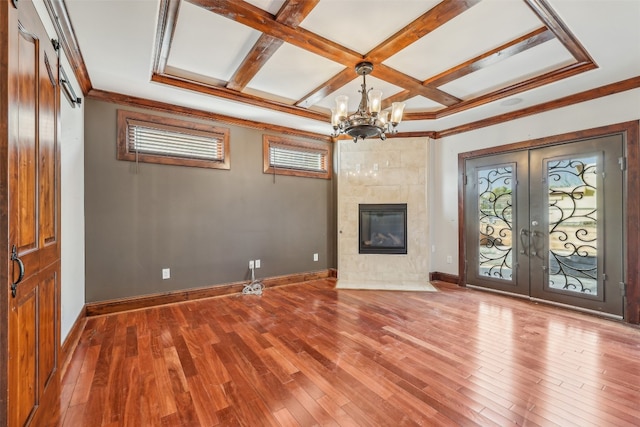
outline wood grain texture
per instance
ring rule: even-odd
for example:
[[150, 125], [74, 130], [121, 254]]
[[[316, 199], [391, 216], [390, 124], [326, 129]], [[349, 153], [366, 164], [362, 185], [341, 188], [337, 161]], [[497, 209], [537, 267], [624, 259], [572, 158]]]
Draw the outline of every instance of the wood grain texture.
[[[17, 138], [15, 134], [18, 130], [17, 121], [18, 117], [14, 102], [16, 89], [18, 48], [15, 38], [14, 29], [17, 24], [17, 12], [10, 2], [0, 2], [0, 140], [5, 141]], [[8, 425], [7, 395], [9, 387], [9, 372], [7, 368], [9, 361], [9, 336], [7, 327], [3, 326], [0, 329], [0, 392], [0, 425]], [[0, 280], [5, 297], [0, 298], [0, 313], [2, 313], [2, 325], [6, 325], [10, 306], [9, 299], [7, 295], [11, 272], [6, 261], [0, 264]], [[7, 179], [0, 179], [0, 226], [2, 230], [9, 230], [8, 184]], [[7, 166], [10, 156], [7, 142], [3, 142], [0, 146], [0, 172], [4, 178], [7, 173]], [[10, 256], [10, 249], [8, 244], [0, 244], [0, 258], [7, 261]]]
[[[230, 143], [230, 130], [210, 123], [202, 123], [172, 118], [156, 115], [126, 110], [117, 110], [117, 159], [134, 162], [143, 162], [170, 165], [175, 165], [229, 170], [231, 162]], [[138, 153], [131, 147], [135, 143], [131, 141], [130, 130], [133, 126], [163, 130], [177, 134], [194, 135], [209, 138], [214, 138], [222, 144], [222, 158], [218, 160], [207, 160], [195, 157], [159, 155], [142, 151]]]
[[345, 63], [354, 65], [362, 60], [362, 55], [307, 30], [301, 27], [294, 28], [278, 21], [273, 15], [247, 2], [228, 0], [190, 0], [190, 3], [203, 8], [211, 12], [235, 21], [268, 35], [274, 37], [338, 63]]
[[376, 63], [380, 63], [387, 59], [408, 46], [461, 14], [479, 2], [481, 0], [444, 0], [429, 10], [383, 42], [366, 55], [367, 60]]
[[[552, 8], [543, 0], [525, 0], [531, 9], [545, 25], [537, 30], [490, 50], [426, 80], [421, 81], [382, 64], [385, 60], [476, 5], [479, 0], [447, 0], [438, 4], [388, 38], [366, 54], [354, 51], [297, 26], [300, 20], [315, 7], [315, 2], [285, 2], [277, 17], [247, 2], [190, 0], [196, 5], [261, 32], [261, 38], [237, 70], [230, 81], [219, 86], [208, 84], [198, 77], [186, 80], [167, 70], [154, 73], [153, 80], [158, 82], [252, 104], [307, 117], [306, 113], [297, 108], [307, 109], [350, 80], [348, 72], [360, 61], [367, 60], [374, 64], [374, 76], [404, 89], [383, 101], [383, 107], [387, 108], [392, 102], [405, 100], [417, 96], [423, 96], [440, 104], [444, 107], [436, 111], [418, 111], [406, 112], [404, 120], [433, 120], [473, 108], [544, 85], [549, 84], [598, 67], [590, 56]], [[295, 108], [264, 98], [242, 93], [243, 88], [284, 41], [335, 62], [345, 65], [346, 69], [334, 76], [294, 103]], [[575, 63], [551, 71], [545, 74], [511, 84], [469, 99], [461, 100], [439, 89], [443, 85], [529, 49], [553, 38], [559, 40], [575, 58]]]
[[50, 18], [53, 24], [61, 46], [64, 51], [84, 95], [85, 95], [91, 90], [93, 86], [80, 49], [80, 48], [64, 1], [45, 0], [44, 3]]
[[[11, 262], [8, 256], [3, 263], [4, 298], [8, 305], [2, 313], [2, 330], [0, 347], [6, 350], [9, 357], [1, 359], [7, 376], [2, 376], [2, 390], [0, 394], [0, 421], [3, 425], [40, 426], [47, 420], [53, 420], [59, 412], [60, 268], [60, 174], [58, 56], [32, 2], [21, 2], [8, 12], [3, 8], [0, 14], [0, 26], [8, 28], [0, 50], [8, 52], [7, 61], [0, 70], [1, 101], [2, 120], [7, 122], [1, 168], [4, 172], [0, 185], [0, 213], [5, 228], [2, 247], [15, 249], [15, 258]], [[17, 285], [11, 291], [10, 283]]]
[[442, 138], [448, 136], [466, 132], [514, 120], [520, 118], [545, 112], [575, 104], [626, 91], [635, 89], [640, 87], [640, 76], [631, 78], [561, 98], [501, 115], [488, 118], [443, 130], [436, 132], [436, 138]]
[[177, 21], [180, 4], [180, 0], [161, 0], [159, 10], [159, 14], [155, 40], [154, 53], [155, 51], [154, 60], [153, 71], [157, 73], [162, 73], [166, 69], [169, 54]]
[[431, 272], [429, 276], [429, 280], [432, 281], [441, 281], [453, 284], [458, 284], [460, 279], [458, 275], [456, 275], [440, 272]]
[[413, 425], [546, 426], [632, 426], [640, 424], [640, 409], [637, 405], [640, 380], [637, 361], [640, 356], [640, 331], [630, 326], [562, 309], [436, 282], [439, 292], [406, 292], [335, 290], [332, 279], [326, 279], [269, 289], [261, 296], [228, 295], [223, 297], [89, 318], [63, 383], [62, 426], [168, 425], [209, 426]]
[[[285, 41], [273, 37], [263, 33], [246, 56], [227, 84], [227, 88], [239, 91], [243, 90], [250, 81], [267, 62], [271, 57], [280, 47]], [[317, 4], [319, 0], [287, 0], [282, 6], [276, 16], [276, 21], [292, 27], [297, 27], [312, 10]]]
[[574, 57], [578, 63], [591, 63], [595, 65], [595, 63], [586, 50], [559, 17], [557, 13], [553, 10], [546, 0], [524, 0], [525, 2], [545, 25], [554, 33], [556, 37]]
[[[292, 176], [304, 177], [320, 179], [332, 179], [332, 160], [333, 156], [331, 144], [314, 143], [297, 140], [274, 135], [263, 134], [263, 172], [266, 174]], [[271, 160], [270, 152], [271, 148], [277, 148], [304, 151], [322, 156], [322, 170], [312, 170], [272, 167]]]
[[474, 58], [424, 81], [423, 84], [438, 87], [477, 71], [481, 70], [506, 59], [553, 39], [553, 33], [545, 27], [540, 28]]
[[640, 165], [640, 122], [636, 121], [628, 124], [626, 131], [627, 180], [626, 195], [627, 211], [626, 234], [627, 232], [626, 259], [627, 270], [626, 275], [627, 298], [626, 303], [626, 320], [631, 323], [640, 324], [640, 208]]
[[188, 116], [241, 126], [257, 129], [268, 130], [284, 134], [326, 141], [332, 141], [329, 136], [276, 125], [272, 125], [255, 121], [236, 118], [229, 116], [213, 113], [198, 109], [180, 106], [127, 95], [112, 92], [97, 90], [92, 90], [87, 97], [92, 99], [119, 104], [150, 109], [152, 110]]
[[252, 105], [288, 113], [302, 117], [328, 122], [330, 119], [330, 114], [310, 110], [245, 93], [243, 93], [223, 87], [219, 87], [210, 84], [178, 77], [167, 74], [153, 73], [150, 81], [215, 96], [223, 98], [242, 102]]

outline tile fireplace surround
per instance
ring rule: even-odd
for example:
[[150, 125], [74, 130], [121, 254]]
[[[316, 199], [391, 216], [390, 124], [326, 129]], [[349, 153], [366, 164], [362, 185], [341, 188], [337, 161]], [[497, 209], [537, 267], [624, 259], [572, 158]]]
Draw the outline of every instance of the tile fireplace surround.
[[[338, 288], [386, 289], [403, 290], [429, 290], [429, 249], [427, 194], [428, 160], [428, 138], [392, 139], [385, 141], [375, 139], [360, 141], [342, 140], [337, 143], [338, 199]], [[377, 204], [407, 203], [407, 254], [359, 254], [358, 233], [358, 207], [360, 203]]]

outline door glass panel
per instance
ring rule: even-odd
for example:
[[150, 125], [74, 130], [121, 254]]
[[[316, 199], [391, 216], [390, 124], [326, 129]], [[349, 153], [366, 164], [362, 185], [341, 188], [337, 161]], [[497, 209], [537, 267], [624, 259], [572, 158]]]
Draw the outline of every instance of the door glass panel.
[[477, 173], [478, 193], [479, 244], [478, 275], [503, 280], [512, 281], [512, 225], [513, 183], [514, 165], [509, 165], [487, 169], [479, 169]]
[[598, 291], [597, 280], [598, 275], [597, 252], [597, 171], [598, 155], [588, 155], [575, 158], [547, 161], [549, 243], [548, 258], [548, 286], [553, 289], [557, 289], [574, 293], [597, 295]]

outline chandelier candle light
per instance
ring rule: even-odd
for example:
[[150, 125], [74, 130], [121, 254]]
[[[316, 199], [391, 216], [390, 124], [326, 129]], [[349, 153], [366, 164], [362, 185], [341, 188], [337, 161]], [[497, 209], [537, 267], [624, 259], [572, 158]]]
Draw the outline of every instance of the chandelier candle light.
[[382, 91], [366, 88], [366, 76], [372, 72], [373, 64], [369, 62], [361, 62], [356, 65], [355, 70], [358, 75], [362, 75], [363, 79], [361, 94], [361, 99], [358, 109], [355, 113], [348, 115], [348, 96], [342, 95], [336, 97], [336, 107], [332, 110], [332, 125], [334, 130], [333, 137], [346, 134], [353, 138], [353, 142], [370, 137], [378, 137], [382, 140], [386, 140], [386, 133], [393, 134], [397, 132], [396, 127], [401, 121], [405, 104], [400, 102], [392, 102], [391, 119], [388, 111], [381, 111]]

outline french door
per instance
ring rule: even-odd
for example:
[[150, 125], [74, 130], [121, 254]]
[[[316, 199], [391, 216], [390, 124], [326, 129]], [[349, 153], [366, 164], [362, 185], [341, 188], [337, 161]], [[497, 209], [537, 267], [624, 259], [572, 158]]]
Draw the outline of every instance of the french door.
[[621, 135], [611, 135], [581, 141], [466, 160], [465, 213], [466, 275], [468, 284], [568, 305], [618, 316], [623, 316], [623, 297], [620, 287], [624, 280], [623, 197], [623, 140]]

